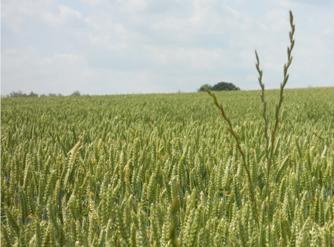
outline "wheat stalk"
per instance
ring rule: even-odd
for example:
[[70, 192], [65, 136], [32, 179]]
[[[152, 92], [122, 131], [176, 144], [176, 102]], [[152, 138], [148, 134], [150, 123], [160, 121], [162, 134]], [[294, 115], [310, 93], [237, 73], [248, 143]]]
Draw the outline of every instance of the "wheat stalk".
[[256, 67], [258, 74], [258, 81], [261, 88], [261, 100], [263, 107], [262, 113], [264, 121], [265, 149], [265, 154], [267, 163], [266, 186], [266, 194], [268, 198], [268, 204], [267, 208], [268, 212], [268, 221], [270, 216], [269, 214], [270, 196], [270, 175], [273, 162], [274, 148], [277, 133], [280, 120], [280, 113], [283, 102], [284, 97], [284, 89], [288, 81], [289, 77], [288, 70], [292, 62], [292, 51], [294, 47], [295, 43], [294, 37], [295, 31], [295, 27], [293, 15], [292, 11], [289, 11], [289, 21], [291, 29], [289, 33], [289, 38], [290, 44], [287, 49], [287, 63], [283, 67], [283, 80], [280, 86], [279, 100], [276, 106], [275, 111], [275, 115], [274, 126], [271, 133], [270, 137], [268, 132], [269, 126], [269, 122], [267, 110], [267, 103], [265, 97], [265, 86], [262, 80], [263, 76], [263, 72], [260, 66], [260, 62], [258, 53], [255, 49], [256, 63]]
[[253, 184], [249, 166], [246, 160], [246, 156], [241, 146], [240, 139], [240, 138], [234, 129], [231, 121], [227, 115], [226, 114], [223, 105], [219, 103], [215, 94], [209, 90], [207, 90], [207, 92], [213, 99], [215, 105], [220, 111], [221, 115], [227, 124], [228, 126], [228, 130], [234, 139], [236, 143], [237, 150], [238, 150], [242, 158], [242, 165], [245, 170], [247, 175], [248, 185], [252, 206], [253, 213], [255, 218], [255, 220], [258, 224], [258, 217], [257, 208], [256, 197], [255, 199]]

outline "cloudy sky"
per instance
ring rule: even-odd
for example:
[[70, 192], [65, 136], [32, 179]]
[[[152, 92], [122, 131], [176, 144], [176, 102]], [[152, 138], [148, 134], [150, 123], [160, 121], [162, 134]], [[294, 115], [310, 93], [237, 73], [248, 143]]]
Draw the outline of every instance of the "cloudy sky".
[[282, 77], [282, 66], [286, 59], [286, 48], [288, 44], [288, 10], [293, 9], [296, 26], [296, 44], [288, 87], [334, 86], [334, 0], [328, 0], [256, 0], [252, 1], [240, 0], [100, 0], [3, 0], [1, 11], [1, 67], [2, 73], [1, 94], [7, 94], [12, 91], [68, 94], [76, 90], [84, 93], [99, 94], [194, 91], [201, 85], [205, 83], [213, 84], [220, 81], [231, 81], [243, 89], [258, 89], [256, 70], [254, 66], [254, 49], [258, 49], [264, 71], [264, 79], [268, 88], [278, 87]]

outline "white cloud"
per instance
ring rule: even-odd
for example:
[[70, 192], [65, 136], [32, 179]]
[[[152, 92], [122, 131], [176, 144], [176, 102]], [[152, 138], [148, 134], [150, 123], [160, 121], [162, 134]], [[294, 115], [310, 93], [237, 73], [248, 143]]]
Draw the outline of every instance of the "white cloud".
[[292, 65], [290, 87], [314, 85], [326, 85], [334, 83], [333, 61], [334, 53], [334, 35], [332, 25], [334, 18], [332, 14], [334, 7], [329, 1], [322, 1], [318, 4], [306, 4], [298, 0], [270, 1], [258, 0], [254, 3], [241, 0], [230, 1], [208, 0], [181, 1], [131, 0], [74, 0], [61, 3], [50, 0], [30, 0], [24, 1], [13, 0], [4, 2], [3, 26], [4, 44], [2, 69], [4, 74], [3, 88], [5, 93], [18, 89], [45, 92], [51, 91], [68, 92], [78, 89], [84, 92], [101, 93], [148, 91], [195, 91], [201, 83], [214, 83], [221, 80], [235, 81], [241, 88], [257, 88], [256, 73], [254, 66], [254, 48], [258, 49], [265, 74], [265, 79], [268, 87], [278, 87], [282, 76], [282, 66], [286, 59], [286, 47], [288, 43], [288, 10], [293, 8], [297, 27], [296, 36], [295, 63]]
[[57, 11], [53, 12], [46, 12], [42, 14], [43, 19], [51, 25], [57, 26], [61, 25], [65, 25], [71, 22], [79, 20], [82, 18], [82, 14], [78, 11], [67, 6], [62, 4], [61, 4], [57, 6]]
[[42, 12], [48, 11], [49, 6], [52, 5], [53, 0], [28, 0], [24, 1], [16, 0], [5, 0], [1, 1], [2, 7], [1, 18], [4, 26], [14, 31], [19, 32], [24, 32], [23, 27], [25, 26], [26, 22], [40, 17]]
[[82, 0], [80, 1], [84, 4], [93, 5], [93, 6], [98, 4], [102, 1], [98, 0]]

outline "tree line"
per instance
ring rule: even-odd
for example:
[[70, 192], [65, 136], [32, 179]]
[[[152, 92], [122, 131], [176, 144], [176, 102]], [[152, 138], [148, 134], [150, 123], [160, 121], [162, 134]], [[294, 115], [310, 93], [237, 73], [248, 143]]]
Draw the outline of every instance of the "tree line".
[[[7, 96], [12, 97], [47, 97], [45, 96], [54, 97], [60, 97], [64, 96], [63, 94], [59, 93], [39, 94], [32, 91], [29, 93], [25, 93], [21, 91], [13, 91]], [[81, 96], [81, 95], [80, 91], [77, 90], [75, 91], [68, 96]]]

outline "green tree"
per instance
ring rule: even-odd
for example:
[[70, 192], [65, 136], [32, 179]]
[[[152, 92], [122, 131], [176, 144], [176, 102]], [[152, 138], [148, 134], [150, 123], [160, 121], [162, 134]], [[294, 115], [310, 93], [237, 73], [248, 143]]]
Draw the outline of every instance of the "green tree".
[[240, 90], [240, 88], [236, 86], [232, 83], [228, 82], [220, 82], [216, 84], [210, 89], [213, 91], [227, 91], [236, 90]]

